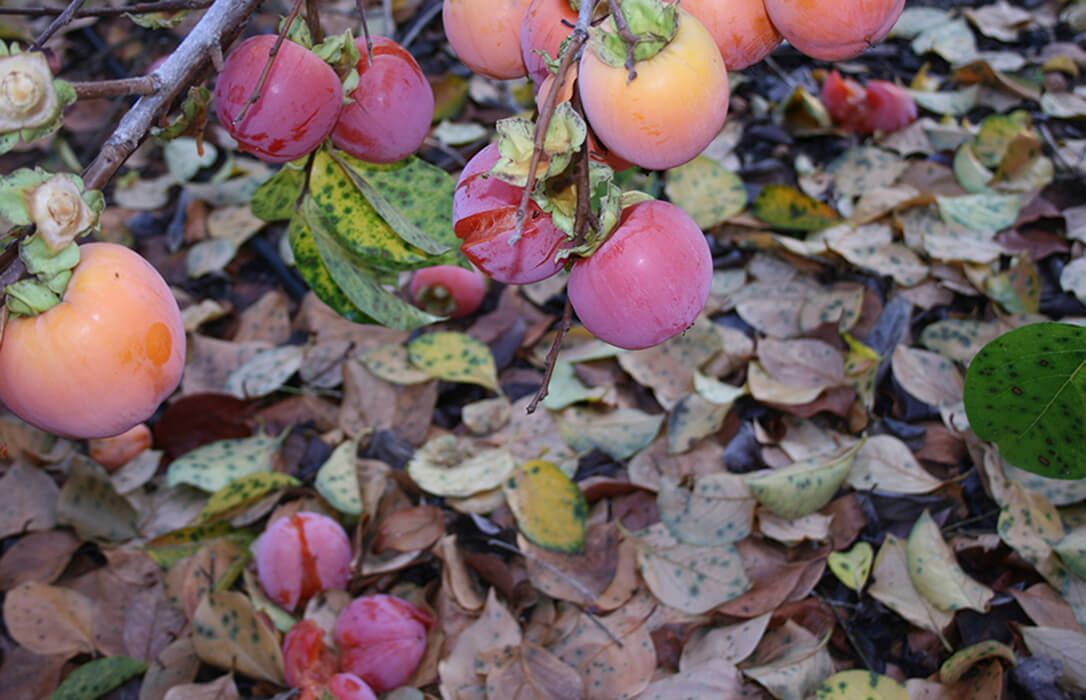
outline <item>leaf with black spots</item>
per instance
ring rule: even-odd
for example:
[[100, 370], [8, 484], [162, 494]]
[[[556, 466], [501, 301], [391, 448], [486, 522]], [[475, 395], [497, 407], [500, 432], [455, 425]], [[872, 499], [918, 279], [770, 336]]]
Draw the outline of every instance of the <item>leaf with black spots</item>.
[[94, 660], [81, 666], [69, 675], [50, 697], [49, 700], [93, 700], [106, 694], [148, 669], [146, 664], [133, 658], [122, 656], [116, 656]]
[[284, 661], [274, 629], [261, 620], [247, 597], [236, 592], [211, 592], [203, 599], [195, 611], [192, 621], [194, 648], [197, 656], [207, 664], [221, 668], [237, 671], [253, 678], [280, 685], [284, 685]]

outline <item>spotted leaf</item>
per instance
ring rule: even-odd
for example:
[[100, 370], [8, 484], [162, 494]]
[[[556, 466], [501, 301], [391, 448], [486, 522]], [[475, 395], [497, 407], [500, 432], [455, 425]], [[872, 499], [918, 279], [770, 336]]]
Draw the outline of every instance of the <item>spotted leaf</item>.
[[50, 700], [84, 700], [103, 696], [131, 679], [147, 670], [147, 665], [139, 660], [124, 656], [113, 656], [92, 661], [81, 666], [66, 677], [64, 681], [50, 696]]
[[584, 497], [576, 484], [555, 465], [544, 460], [532, 460], [516, 468], [505, 481], [502, 487], [506, 500], [516, 519], [522, 534], [534, 543], [551, 550], [570, 553], [582, 551], [585, 541], [585, 522], [587, 507]]
[[477, 384], [499, 392], [494, 358], [488, 346], [465, 333], [445, 331], [424, 334], [409, 343], [407, 347], [409, 359], [414, 366], [435, 378], [455, 382]]

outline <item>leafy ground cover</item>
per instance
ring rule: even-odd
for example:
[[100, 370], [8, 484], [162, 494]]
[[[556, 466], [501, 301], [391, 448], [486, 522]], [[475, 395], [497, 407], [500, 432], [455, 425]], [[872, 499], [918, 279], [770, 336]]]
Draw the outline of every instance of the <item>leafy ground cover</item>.
[[[270, 697], [283, 692], [282, 634], [302, 615], [328, 626], [352, 595], [333, 591], [294, 613], [277, 608], [258, 585], [251, 547], [269, 520], [301, 510], [324, 511], [349, 526], [354, 554], [349, 591], [394, 593], [433, 614], [427, 649], [413, 680], [390, 697], [679, 697], [914, 697], [1080, 697], [1086, 689], [1086, 484], [1022, 473], [971, 432], [962, 403], [965, 369], [986, 341], [1033, 321], [1086, 319], [1086, 82], [1086, 4], [911, 3], [889, 39], [836, 68], [852, 78], [894, 80], [910, 89], [921, 119], [894, 133], [859, 136], [835, 127], [817, 95], [828, 67], [783, 46], [766, 61], [734, 75], [728, 124], [703, 156], [672, 171], [626, 173], [624, 184], [666, 197], [689, 212], [710, 237], [715, 267], [710, 302], [690, 330], [654, 349], [619, 351], [575, 328], [565, 341], [543, 406], [529, 415], [564, 299], [564, 276], [521, 287], [493, 284], [478, 314], [413, 333], [351, 323], [315, 299], [291, 265], [286, 226], [253, 217], [248, 202], [273, 169], [235, 151], [219, 126], [209, 123], [202, 150], [192, 138], [144, 142], [107, 188], [102, 237], [132, 244], [164, 274], [182, 304], [190, 347], [182, 387], [152, 421], [152, 445], [118, 469], [106, 471], [84, 443], [58, 439], [0, 415], [0, 590], [3, 594], [0, 683], [5, 698], [77, 697], [141, 698]], [[492, 137], [495, 120], [533, 108], [530, 88], [472, 76], [445, 48], [436, 0], [373, 8], [370, 23], [407, 43], [436, 90], [438, 117], [421, 155], [453, 174]], [[124, 17], [75, 20], [48, 44], [60, 76], [73, 81], [139, 75], [175, 47], [199, 11], [171, 29], [142, 28]], [[132, 98], [96, 98], [72, 106], [60, 134], [0, 157], [2, 172], [35, 165], [79, 171], [98, 153]], [[358, 23], [354, 2], [321, 6], [330, 32]], [[32, 39], [50, 20], [4, 15], [4, 34]], [[246, 31], [272, 31], [284, 8], [269, 5], [253, 16]]]

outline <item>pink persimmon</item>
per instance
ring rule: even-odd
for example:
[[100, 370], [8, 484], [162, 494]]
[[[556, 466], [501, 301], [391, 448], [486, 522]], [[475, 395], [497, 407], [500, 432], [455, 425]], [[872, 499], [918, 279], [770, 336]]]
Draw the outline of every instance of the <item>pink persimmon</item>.
[[772, 23], [786, 40], [797, 50], [813, 58], [825, 61], [839, 61], [856, 57], [888, 34], [903, 11], [905, 0], [773, 0], [764, 0], [766, 10]]
[[404, 600], [391, 595], [375, 594], [357, 598], [341, 611], [335, 626], [334, 637], [341, 654], [342, 668], [360, 677], [376, 692], [383, 693], [407, 683], [415, 671], [426, 649], [427, 632], [433, 621], [430, 615]]
[[508, 79], [522, 77], [527, 73], [521, 53], [520, 33], [523, 20], [530, 0], [443, 0], [442, 17], [445, 34], [456, 56], [476, 74], [495, 79]]
[[269, 597], [284, 608], [292, 610], [321, 590], [345, 588], [350, 578], [352, 550], [349, 538], [338, 522], [322, 514], [310, 512], [299, 512], [291, 516], [280, 518], [271, 523], [259, 540], [255, 557], [260, 583]]

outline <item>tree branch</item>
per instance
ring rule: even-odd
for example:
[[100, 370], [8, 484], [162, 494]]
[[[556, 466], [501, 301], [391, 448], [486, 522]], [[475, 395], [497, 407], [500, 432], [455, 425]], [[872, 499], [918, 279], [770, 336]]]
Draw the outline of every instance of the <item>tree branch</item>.
[[39, 51], [47, 40], [54, 35], [60, 29], [74, 18], [76, 11], [80, 9], [85, 0], [72, 0], [69, 4], [34, 42], [27, 51]]
[[[203, 9], [211, 5], [214, 0], [163, 0], [156, 2], [145, 2], [119, 7], [91, 8], [80, 8], [74, 12], [73, 18], [115, 16], [127, 13], [138, 14], [187, 10]], [[62, 14], [65, 10], [54, 8], [39, 7], [31, 8], [18, 8], [0, 7], [0, 15], [35, 17], [56, 16]]]
[[109, 80], [82, 82], [71, 84], [78, 98], [82, 99], [137, 95], [142, 96], [154, 94], [157, 88], [154, 74], [139, 77]]

